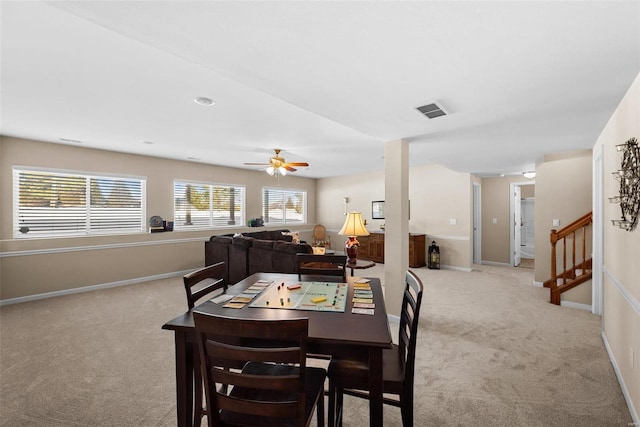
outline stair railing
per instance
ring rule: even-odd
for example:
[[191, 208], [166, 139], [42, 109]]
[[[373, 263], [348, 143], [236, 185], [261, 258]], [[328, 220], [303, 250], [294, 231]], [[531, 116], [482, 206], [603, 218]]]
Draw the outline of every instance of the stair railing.
[[[580, 269], [582, 276], [587, 269], [591, 270], [591, 258], [587, 259], [586, 244], [587, 246], [587, 229], [592, 222], [592, 211], [583, 216], [559, 230], [552, 229], [550, 232], [551, 254], [551, 277], [544, 285], [551, 288], [551, 302], [555, 304], [560, 304], [560, 293], [565, 291], [584, 281], [570, 283], [576, 279], [576, 270]], [[558, 274], [557, 263], [557, 244], [562, 241], [562, 268], [560, 274]], [[581, 239], [581, 246], [580, 251], [581, 259], [576, 260], [576, 232]], [[571, 240], [571, 265], [567, 267], [567, 239]], [[573, 286], [566, 286], [568, 282]], [[559, 286], [564, 287], [559, 290]]]

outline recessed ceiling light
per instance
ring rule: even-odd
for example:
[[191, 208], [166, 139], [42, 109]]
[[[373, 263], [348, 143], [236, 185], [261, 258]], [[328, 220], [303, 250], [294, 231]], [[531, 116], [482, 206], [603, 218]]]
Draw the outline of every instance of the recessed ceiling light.
[[190, 157], [192, 156], [188, 157], [187, 156], [187, 160], [199, 160], [199, 158], [195, 157]]
[[152, 141], [141, 141], [142, 145], [143, 144], [151, 145], [155, 143]]
[[196, 97], [194, 100], [194, 102], [200, 105], [205, 106], [212, 106], [215, 104], [213, 100], [209, 98], [205, 97]]
[[535, 178], [536, 174], [536, 172], [534, 171], [529, 171], [527, 172], [523, 172], [523, 176], [526, 178], [530, 179]]

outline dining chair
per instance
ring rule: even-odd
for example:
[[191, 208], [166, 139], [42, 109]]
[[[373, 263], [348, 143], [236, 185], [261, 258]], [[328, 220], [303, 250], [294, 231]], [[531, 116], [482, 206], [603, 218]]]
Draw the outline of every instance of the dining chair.
[[[206, 297], [210, 297], [213, 292], [220, 290], [227, 291], [227, 283], [225, 279], [225, 262], [218, 262], [218, 263], [196, 270], [184, 276], [183, 277], [187, 300], [189, 310], [193, 309], [197, 302]], [[194, 415], [193, 426], [200, 427], [202, 418], [207, 412], [203, 405], [203, 379], [199, 368], [200, 364], [199, 353], [195, 350], [193, 355], [194, 371]]]
[[305, 275], [337, 276], [342, 277], [346, 282], [346, 277], [347, 255], [322, 255], [302, 253], [297, 253], [297, 264], [299, 280]]
[[[326, 369], [306, 366], [306, 356], [308, 332], [308, 318], [276, 319], [263, 320], [230, 318], [195, 311], [194, 316], [196, 336], [202, 365], [208, 414], [207, 419], [210, 427], [219, 426], [309, 426], [316, 410], [318, 426], [324, 426], [324, 384], [326, 377]], [[238, 362], [246, 362], [241, 369], [236, 369]]]
[[189, 309], [193, 309], [196, 303], [203, 298], [211, 295], [214, 291], [222, 289], [223, 291], [227, 290], [228, 284], [224, 278], [225, 274], [225, 262], [218, 262], [218, 263], [199, 269], [187, 274], [183, 278], [187, 299]]
[[[405, 288], [401, 307], [398, 344], [393, 344], [393, 348], [383, 350], [383, 393], [396, 396], [383, 398], [384, 403], [401, 408], [402, 423], [404, 427], [413, 426], [414, 381], [415, 355], [419, 316], [423, 291], [423, 285], [421, 281], [410, 269], [405, 276]], [[367, 363], [363, 362], [341, 358], [332, 358], [328, 366], [329, 388], [329, 426], [342, 425], [343, 407], [343, 395], [346, 394], [366, 399], [370, 398], [367, 391], [369, 378]]]

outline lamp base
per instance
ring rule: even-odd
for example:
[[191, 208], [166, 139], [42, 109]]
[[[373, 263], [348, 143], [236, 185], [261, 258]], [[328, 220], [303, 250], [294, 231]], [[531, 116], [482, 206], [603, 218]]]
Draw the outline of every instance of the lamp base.
[[348, 258], [348, 263], [353, 264], [355, 264], [357, 260], [357, 246], [353, 246], [349, 248], [346, 248], [346, 250]]
[[357, 260], [357, 252], [359, 244], [358, 239], [354, 236], [350, 236], [345, 245], [348, 258], [348, 263], [353, 264], [355, 264]]

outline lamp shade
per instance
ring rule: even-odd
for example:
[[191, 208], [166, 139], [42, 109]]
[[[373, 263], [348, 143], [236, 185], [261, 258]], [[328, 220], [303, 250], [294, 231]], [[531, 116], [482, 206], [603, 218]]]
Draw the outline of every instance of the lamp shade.
[[349, 212], [342, 228], [339, 232], [338, 235], [355, 236], [366, 236], [370, 234], [364, 225], [362, 216], [361, 212]]

